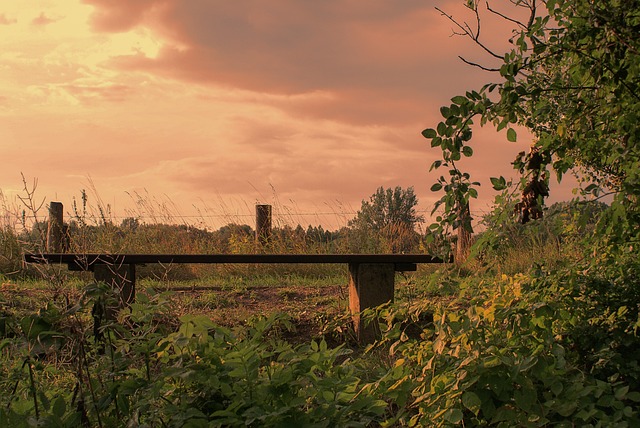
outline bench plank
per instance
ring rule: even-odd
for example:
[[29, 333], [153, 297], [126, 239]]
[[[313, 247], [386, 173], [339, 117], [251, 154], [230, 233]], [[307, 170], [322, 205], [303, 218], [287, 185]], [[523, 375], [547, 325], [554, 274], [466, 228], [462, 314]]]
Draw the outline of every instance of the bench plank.
[[47, 253], [43, 254], [25, 254], [25, 261], [29, 263], [44, 263], [67, 264], [70, 270], [92, 270], [94, 264], [110, 264], [114, 265], [127, 264], [135, 265], [153, 263], [170, 264], [174, 263], [201, 264], [233, 263], [244, 264], [248, 263], [265, 264], [349, 264], [372, 263], [392, 263], [396, 265], [398, 270], [414, 270], [413, 264], [422, 263], [443, 263], [442, 259], [430, 255], [420, 254], [100, 254]]

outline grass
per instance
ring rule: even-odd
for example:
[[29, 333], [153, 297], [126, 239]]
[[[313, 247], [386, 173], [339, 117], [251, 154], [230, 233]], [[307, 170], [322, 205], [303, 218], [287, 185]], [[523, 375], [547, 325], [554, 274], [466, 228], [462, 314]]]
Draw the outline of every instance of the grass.
[[[271, 273], [258, 273], [259, 268], [253, 267], [251, 276], [240, 276], [237, 271], [228, 277], [219, 272], [212, 276], [182, 280], [153, 278], [149, 276], [138, 280], [136, 285], [138, 296], [145, 295], [145, 299], [151, 299], [160, 293], [165, 294], [168, 304], [167, 317], [176, 319], [188, 314], [206, 315], [219, 324], [229, 326], [240, 325], [253, 316], [270, 315], [281, 312], [289, 314], [293, 319], [308, 325], [331, 316], [338, 317], [348, 313], [348, 279], [346, 267], [338, 268], [328, 265], [327, 276], [304, 275], [299, 272]], [[21, 316], [39, 311], [51, 302], [69, 308], [82, 297], [86, 287], [93, 282], [91, 273], [66, 273], [63, 288], [53, 286], [48, 280], [20, 279], [3, 282], [0, 297], [0, 312], [14, 316]], [[396, 273], [396, 301], [409, 303], [424, 298], [435, 298], [455, 290], [446, 288], [433, 278], [438, 268], [431, 266], [421, 268], [416, 273]], [[320, 331], [324, 326], [314, 325], [315, 330]]]
[[[0, 301], [0, 421], [15, 427], [38, 423], [61, 426], [91, 425], [114, 426], [139, 424], [141, 416], [148, 424], [242, 426], [270, 414], [277, 421], [316, 414], [323, 421], [329, 411], [338, 421], [346, 413], [355, 426], [398, 426], [432, 424], [535, 426], [573, 421], [577, 425], [595, 425], [595, 417], [610, 422], [637, 422], [640, 377], [630, 356], [640, 347], [634, 337], [638, 329], [632, 294], [612, 292], [606, 280], [583, 271], [561, 269], [581, 263], [580, 237], [590, 232], [562, 217], [552, 217], [528, 226], [510, 225], [481, 236], [474, 257], [466, 263], [448, 266], [420, 265], [416, 272], [396, 273], [396, 303], [372, 310], [364, 316], [381, 322], [381, 340], [367, 348], [355, 344], [348, 309], [346, 266], [334, 265], [272, 266], [268, 265], [148, 266], [138, 270], [137, 301], [118, 315], [117, 323], [107, 324], [104, 343], [94, 341], [92, 306], [108, 297], [108, 291], [94, 284], [91, 273], [69, 273], [64, 266], [47, 266], [1, 277]], [[229, 236], [231, 247], [193, 229], [164, 226], [141, 228], [138, 235], [123, 236], [117, 227], [85, 228], [81, 248], [94, 241], [104, 248], [129, 251], [151, 243], [154, 251], [258, 251], [250, 236], [237, 227]], [[275, 242], [270, 251], [319, 252], [330, 245], [306, 242], [292, 231], [283, 242]]]

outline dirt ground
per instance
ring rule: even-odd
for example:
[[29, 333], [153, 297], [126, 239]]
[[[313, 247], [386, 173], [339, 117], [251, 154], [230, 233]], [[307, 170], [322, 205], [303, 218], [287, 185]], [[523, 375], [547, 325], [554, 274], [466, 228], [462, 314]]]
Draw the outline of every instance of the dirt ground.
[[172, 289], [172, 311], [177, 316], [188, 314], [202, 314], [208, 316], [216, 323], [226, 326], [242, 325], [252, 317], [261, 315], [268, 316], [277, 313], [284, 313], [290, 316], [296, 331], [296, 336], [307, 339], [320, 334], [327, 323], [338, 322], [348, 311], [347, 286], [331, 285], [329, 286], [282, 286], [256, 286], [240, 289], [222, 289], [218, 287], [199, 287], [195, 289]]
[[[173, 287], [168, 295], [165, 314], [172, 323], [177, 323], [181, 316], [189, 314], [206, 315], [219, 325], [231, 327], [245, 324], [250, 318], [261, 315], [268, 316], [277, 312], [289, 315], [295, 330], [295, 338], [306, 339], [320, 335], [329, 322], [334, 324], [342, 322], [348, 312], [348, 291], [346, 285], [296, 286], [270, 286], [228, 288], [200, 286], [196, 287]], [[72, 306], [82, 298], [82, 291], [78, 289], [32, 288], [20, 284], [6, 283], [0, 287], [0, 312], [19, 314], [33, 313], [46, 307], [49, 302], [58, 302], [61, 307]], [[138, 293], [146, 293], [151, 299], [156, 292], [168, 291], [159, 287], [158, 289], [138, 290]]]

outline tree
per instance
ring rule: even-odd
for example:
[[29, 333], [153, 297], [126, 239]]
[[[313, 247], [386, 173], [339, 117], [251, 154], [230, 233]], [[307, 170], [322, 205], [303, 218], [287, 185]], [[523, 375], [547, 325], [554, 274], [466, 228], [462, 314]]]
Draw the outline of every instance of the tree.
[[349, 225], [357, 228], [370, 229], [378, 231], [391, 226], [397, 226], [401, 225], [413, 229], [416, 223], [423, 222], [423, 217], [416, 214], [415, 206], [419, 203], [412, 186], [405, 190], [398, 186], [394, 189], [381, 187], [370, 197], [369, 201], [363, 200], [361, 208], [358, 212], [356, 218], [350, 221]]
[[120, 227], [128, 231], [136, 231], [140, 225], [140, 222], [138, 218], [132, 217], [127, 217], [122, 220]]
[[363, 200], [361, 208], [354, 219], [350, 221], [349, 225], [355, 233], [351, 235], [356, 247], [352, 250], [364, 251], [408, 252], [417, 240], [415, 225], [424, 221], [423, 217], [417, 214], [415, 207], [419, 203], [412, 186], [405, 190], [398, 186], [393, 189], [380, 187], [369, 199], [369, 201]]
[[[560, 180], [569, 170], [579, 171], [586, 183], [584, 191], [597, 197], [607, 190], [615, 195], [609, 215], [601, 225], [599, 234], [621, 249], [640, 239], [640, 211], [638, 207], [640, 192], [640, 44], [640, 3], [636, 0], [604, 0], [596, 2], [589, 0], [512, 0], [513, 12], [527, 11], [526, 18], [520, 20], [487, 5], [481, 9], [479, 0], [466, 0], [465, 4], [474, 16], [474, 25], [458, 21], [452, 16], [442, 12], [458, 29], [457, 33], [469, 37], [499, 65], [494, 68], [462, 59], [469, 64], [494, 73], [496, 80], [480, 88], [452, 98], [452, 104], [440, 108], [444, 119], [437, 127], [424, 130], [423, 135], [442, 150], [442, 159], [434, 162], [430, 169], [446, 168], [449, 172], [449, 178], [441, 176], [431, 190], [445, 190], [445, 194], [436, 206], [444, 208], [438, 227], [461, 226], [455, 208], [457, 202], [477, 197], [477, 182], [471, 182], [469, 174], [462, 172], [457, 163], [462, 157], [474, 155], [470, 145], [473, 121], [478, 119], [481, 125], [492, 123], [498, 130], [507, 129], [507, 139], [514, 142], [518, 138], [514, 125], [526, 127], [533, 134], [535, 151], [543, 158], [537, 171], [527, 169], [527, 173], [548, 179], [548, 170], [553, 169]], [[503, 53], [494, 52], [480, 37], [485, 12], [501, 18], [514, 25], [510, 49]], [[502, 176], [490, 179], [496, 190], [503, 190], [507, 184]], [[517, 170], [530, 160], [525, 156], [513, 162]], [[530, 181], [526, 175], [521, 183], [523, 187]]]

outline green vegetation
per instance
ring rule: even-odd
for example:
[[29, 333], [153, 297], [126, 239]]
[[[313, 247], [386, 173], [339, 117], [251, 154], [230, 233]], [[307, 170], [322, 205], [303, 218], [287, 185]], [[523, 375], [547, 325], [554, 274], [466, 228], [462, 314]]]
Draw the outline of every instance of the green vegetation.
[[[212, 289], [180, 294], [170, 290], [211, 284], [207, 279], [175, 280], [141, 279], [137, 302], [119, 313], [117, 321], [104, 328], [105, 343], [95, 341], [90, 311], [96, 299], [113, 297], [107, 288], [84, 275], [72, 280], [64, 269], [47, 271], [47, 280], [6, 282], [0, 295], [0, 421], [11, 426], [348, 426], [635, 426], [639, 423], [640, 371], [636, 355], [640, 355], [637, 279], [640, 266], [633, 257], [595, 270], [585, 236], [591, 236], [608, 206], [578, 202], [551, 206], [544, 218], [525, 225], [514, 222], [499, 228], [495, 223], [498, 213], [486, 217], [487, 231], [476, 237], [473, 255], [465, 264], [436, 269], [425, 267], [399, 281], [395, 303], [364, 314], [381, 325], [382, 339], [364, 349], [354, 342], [345, 304], [323, 293], [332, 281], [344, 281], [344, 272], [328, 281], [298, 272], [286, 278], [280, 271], [258, 277], [231, 274]], [[247, 310], [241, 302], [262, 300], [264, 287], [273, 289], [279, 311]], [[314, 312], [311, 326], [302, 321], [301, 312]], [[299, 301], [301, 288], [316, 290], [317, 295], [307, 294]], [[233, 312], [241, 312], [243, 318], [230, 319]]]
[[380, 252], [393, 253], [410, 252], [415, 249], [420, 239], [415, 227], [424, 221], [423, 217], [418, 215], [415, 208], [419, 202], [412, 186], [405, 190], [398, 186], [393, 189], [381, 187], [370, 197], [369, 201], [363, 200], [361, 208], [354, 219], [349, 222], [350, 229], [349, 234], [350, 240], [349, 245], [352, 252]]
[[[500, 176], [491, 180], [499, 193], [494, 211], [483, 218], [484, 232], [475, 235], [469, 258], [436, 270], [422, 268], [397, 285], [396, 302], [366, 311], [364, 317], [381, 325], [381, 339], [363, 348], [353, 341], [349, 318], [339, 300], [322, 293], [340, 274], [322, 266], [270, 271], [252, 267], [170, 273], [164, 269], [147, 272], [136, 302], [118, 313], [116, 322], [105, 325], [97, 342], [90, 316], [95, 301], [114, 298], [113, 291], [83, 274], [73, 275], [58, 267], [20, 269], [15, 256], [25, 249], [40, 249], [42, 225], [18, 233], [11, 225], [2, 225], [2, 291], [0, 295], [0, 423], [4, 426], [160, 426], [183, 427], [218, 426], [356, 426], [640, 427], [640, 264], [637, 247], [640, 234], [637, 136], [639, 49], [640, 8], [635, 1], [512, 1], [530, 14], [517, 28], [513, 50], [498, 56], [500, 81], [452, 99], [453, 104], [442, 109], [445, 121], [423, 133], [444, 155], [432, 168], [446, 167], [450, 178], [441, 177], [432, 190], [446, 192], [436, 208], [443, 209], [428, 235], [417, 235], [411, 250], [428, 252], [453, 245], [450, 229], [471, 227], [459, 209], [477, 196], [477, 186], [459, 167], [462, 156], [471, 156], [472, 119], [509, 129], [506, 138], [516, 140], [515, 124], [529, 128], [544, 161], [535, 177], [578, 169], [586, 179], [583, 195], [599, 197], [606, 187], [613, 197], [610, 205], [585, 198], [548, 207], [543, 216], [522, 224], [514, 213], [518, 194]], [[90, 226], [79, 216], [70, 244], [74, 250], [121, 251], [228, 251], [319, 252], [346, 251], [364, 241], [375, 251], [389, 251], [389, 236], [371, 227], [329, 232], [316, 228], [277, 228], [266, 248], [256, 246], [249, 227], [231, 225], [214, 233], [187, 226], [144, 225], [131, 218], [118, 227], [106, 221]], [[260, 300], [258, 284], [273, 289], [279, 302], [293, 303], [285, 311], [243, 311], [239, 299]], [[304, 305], [296, 288], [278, 288], [278, 278], [315, 288], [314, 307], [305, 306], [303, 312], [314, 312], [313, 326], [292, 308]], [[202, 285], [195, 278], [219, 281], [217, 288], [177, 298], [177, 292], [157, 290]], [[393, 193], [382, 189], [364, 204], [359, 219], [366, 219], [366, 210]], [[480, 18], [478, 1], [466, 1], [470, 10]], [[520, 155], [513, 166], [532, 173]], [[459, 28], [474, 38], [471, 25]], [[229, 319], [233, 311], [242, 313], [242, 319]], [[215, 312], [231, 308], [214, 322]]]
[[[512, 11], [498, 10], [487, 7], [486, 14], [497, 16], [514, 27], [509, 39], [512, 47], [505, 52], [494, 52], [481, 37], [481, 25], [487, 17], [483, 13], [484, 2], [470, 0], [465, 4], [474, 16], [474, 23], [459, 22], [452, 16], [447, 15], [461, 33], [467, 36], [488, 54], [491, 65], [476, 65], [491, 72], [495, 80], [478, 89], [453, 97], [451, 105], [440, 108], [444, 120], [435, 127], [424, 130], [423, 135], [442, 151], [442, 158], [432, 163], [431, 170], [447, 169], [448, 177], [442, 175], [431, 189], [445, 192], [436, 208], [445, 208], [438, 220], [438, 230], [471, 226], [459, 218], [459, 207], [477, 196], [480, 183], [471, 181], [470, 175], [463, 171], [462, 158], [473, 156], [472, 138], [474, 121], [481, 125], [492, 124], [498, 131], [506, 129], [507, 141], [517, 141], [516, 127], [523, 127], [534, 136], [531, 153], [517, 156], [513, 164], [516, 170], [527, 171], [521, 182], [522, 191], [531, 178], [542, 177], [548, 183], [551, 170], [560, 178], [568, 172], [577, 172], [584, 182], [583, 194], [598, 197], [606, 193], [613, 195], [612, 209], [604, 216], [597, 230], [607, 253], [611, 250], [628, 251], [629, 243], [640, 240], [638, 205], [640, 164], [638, 118], [640, 107], [640, 40], [637, 36], [640, 20], [640, 8], [635, 0], [609, 0], [594, 2], [588, 0], [512, 1]], [[495, 177], [490, 180], [497, 191], [508, 187], [504, 177]]]

